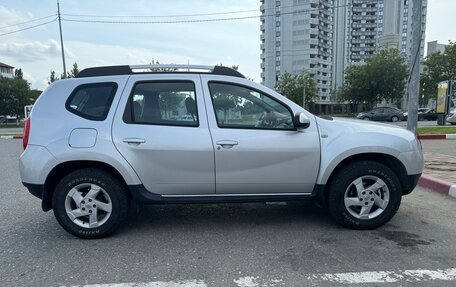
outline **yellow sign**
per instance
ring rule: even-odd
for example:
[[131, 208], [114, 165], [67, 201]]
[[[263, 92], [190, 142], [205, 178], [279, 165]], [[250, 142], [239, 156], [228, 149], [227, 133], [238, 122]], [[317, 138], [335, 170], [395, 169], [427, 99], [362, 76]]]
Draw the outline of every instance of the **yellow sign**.
[[447, 98], [448, 82], [441, 82], [438, 84], [437, 101], [437, 107], [436, 112], [444, 114], [446, 111], [446, 102]]

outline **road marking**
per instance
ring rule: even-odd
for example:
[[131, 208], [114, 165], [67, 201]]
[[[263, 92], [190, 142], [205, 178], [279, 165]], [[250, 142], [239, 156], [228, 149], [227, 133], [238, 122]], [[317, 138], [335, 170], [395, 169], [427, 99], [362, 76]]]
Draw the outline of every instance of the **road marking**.
[[[424, 269], [412, 270], [390, 271], [351, 272], [343, 273], [331, 273], [309, 274], [299, 283], [303, 286], [310, 285], [320, 285], [324, 286], [332, 284], [375, 284], [405, 282], [413, 283], [433, 281], [437, 280], [446, 281], [456, 281], [456, 268], [449, 268], [447, 269], [428, 270]], [[77, 285], [71, 287], [207, 287], [208, 285], [202, 280], [185, 280], [183, 281], [158, 281], [139, 283], [123, 283], [101, 284]], [[235, 286], [242, 287], [259, 287], [288, 286], [294, 285], [299, 278], [290, 278], [289, 283], [287, 278], [279, 279], [263, 278], [256, 276], [246, 276], [233, 280]]]
[[142, 283], [123, 283], [103, 284], [99, 284], [79, 285], [75, 285], [71, 287], [207, 287], [207, 286], [203, 281], [199, 280], [186, 280], [184, 281], [167, 281], [169, 282], [161, 281], [157, 281]]
[[257, 282], [257, 278], [255, 277], [248, 276], [246, 277], [242, 277], [238, 279], [235, 279], [234, 282], [238, 285], [236, 286], [243, 287], [256, 287], [260, 285]]
[[331, 273], [310, 275], [308, 279], [312, 281], [329, 282], [343, 284], [355, 284], [378, 283], [392, 283], [401, 281], [410, 282], [417, 282], [439, 280], [449, 281], [452, 280], [456, 280], [456, 268], [448, 268], [450, 269], [436, 270], [407, 270], [395, 272], [391, 271], [363, 272], [335, 273]]

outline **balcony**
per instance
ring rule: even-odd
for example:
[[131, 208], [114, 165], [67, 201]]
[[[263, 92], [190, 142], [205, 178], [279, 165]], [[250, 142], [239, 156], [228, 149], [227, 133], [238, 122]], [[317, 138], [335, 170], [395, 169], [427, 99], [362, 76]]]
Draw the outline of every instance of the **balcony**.
[[355, 15], [351, 18], [353, 18], [353, 20], [364, 20], [368, 21], [377, 20], [377, 16], [375, 15]]
[[355, 6], [354, 8], [353, 6], [353, 12], [358, 13], [366, 12], [368, 13], [377, 12], [377, 7], [359, 7]]
[[375, 30], [373, 31], [352, 31], [352, 36], [374, 36], [378, 33]]

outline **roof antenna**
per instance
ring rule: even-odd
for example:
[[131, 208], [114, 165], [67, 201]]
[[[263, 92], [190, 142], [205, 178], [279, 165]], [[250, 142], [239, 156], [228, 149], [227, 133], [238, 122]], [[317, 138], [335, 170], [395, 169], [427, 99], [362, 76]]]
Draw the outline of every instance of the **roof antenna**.
[[190, 63], [188, 58], [188, 72], [190, 72]]

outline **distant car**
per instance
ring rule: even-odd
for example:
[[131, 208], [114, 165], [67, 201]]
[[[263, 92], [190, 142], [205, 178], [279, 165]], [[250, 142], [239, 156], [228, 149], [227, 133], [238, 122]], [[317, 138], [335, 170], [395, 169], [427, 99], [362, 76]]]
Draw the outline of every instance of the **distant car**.
[[[436, 114], [434, 109], [426, 108], [419, 108], [418, 111], [418, 121], [423, 121], [427, 120], [432, 121], [437, 120], [437, 114]], [[408, 112], [404, 112], [404, 119], [402, 120], [407, 120], [408, 116]]]
[[403, 119], [404, 117], [404, 113], [399, 109], [392, 107], [378, 107], [371, 110], [371, 111], [359, 113], [357, 116], [358, 119], [366, 120], [383, 121], [389, 121], [396, 122]]
[[447, 117], [447, 122], [453, 125], [456, 125], [456, 109], [451, 111], [450, 112]]

